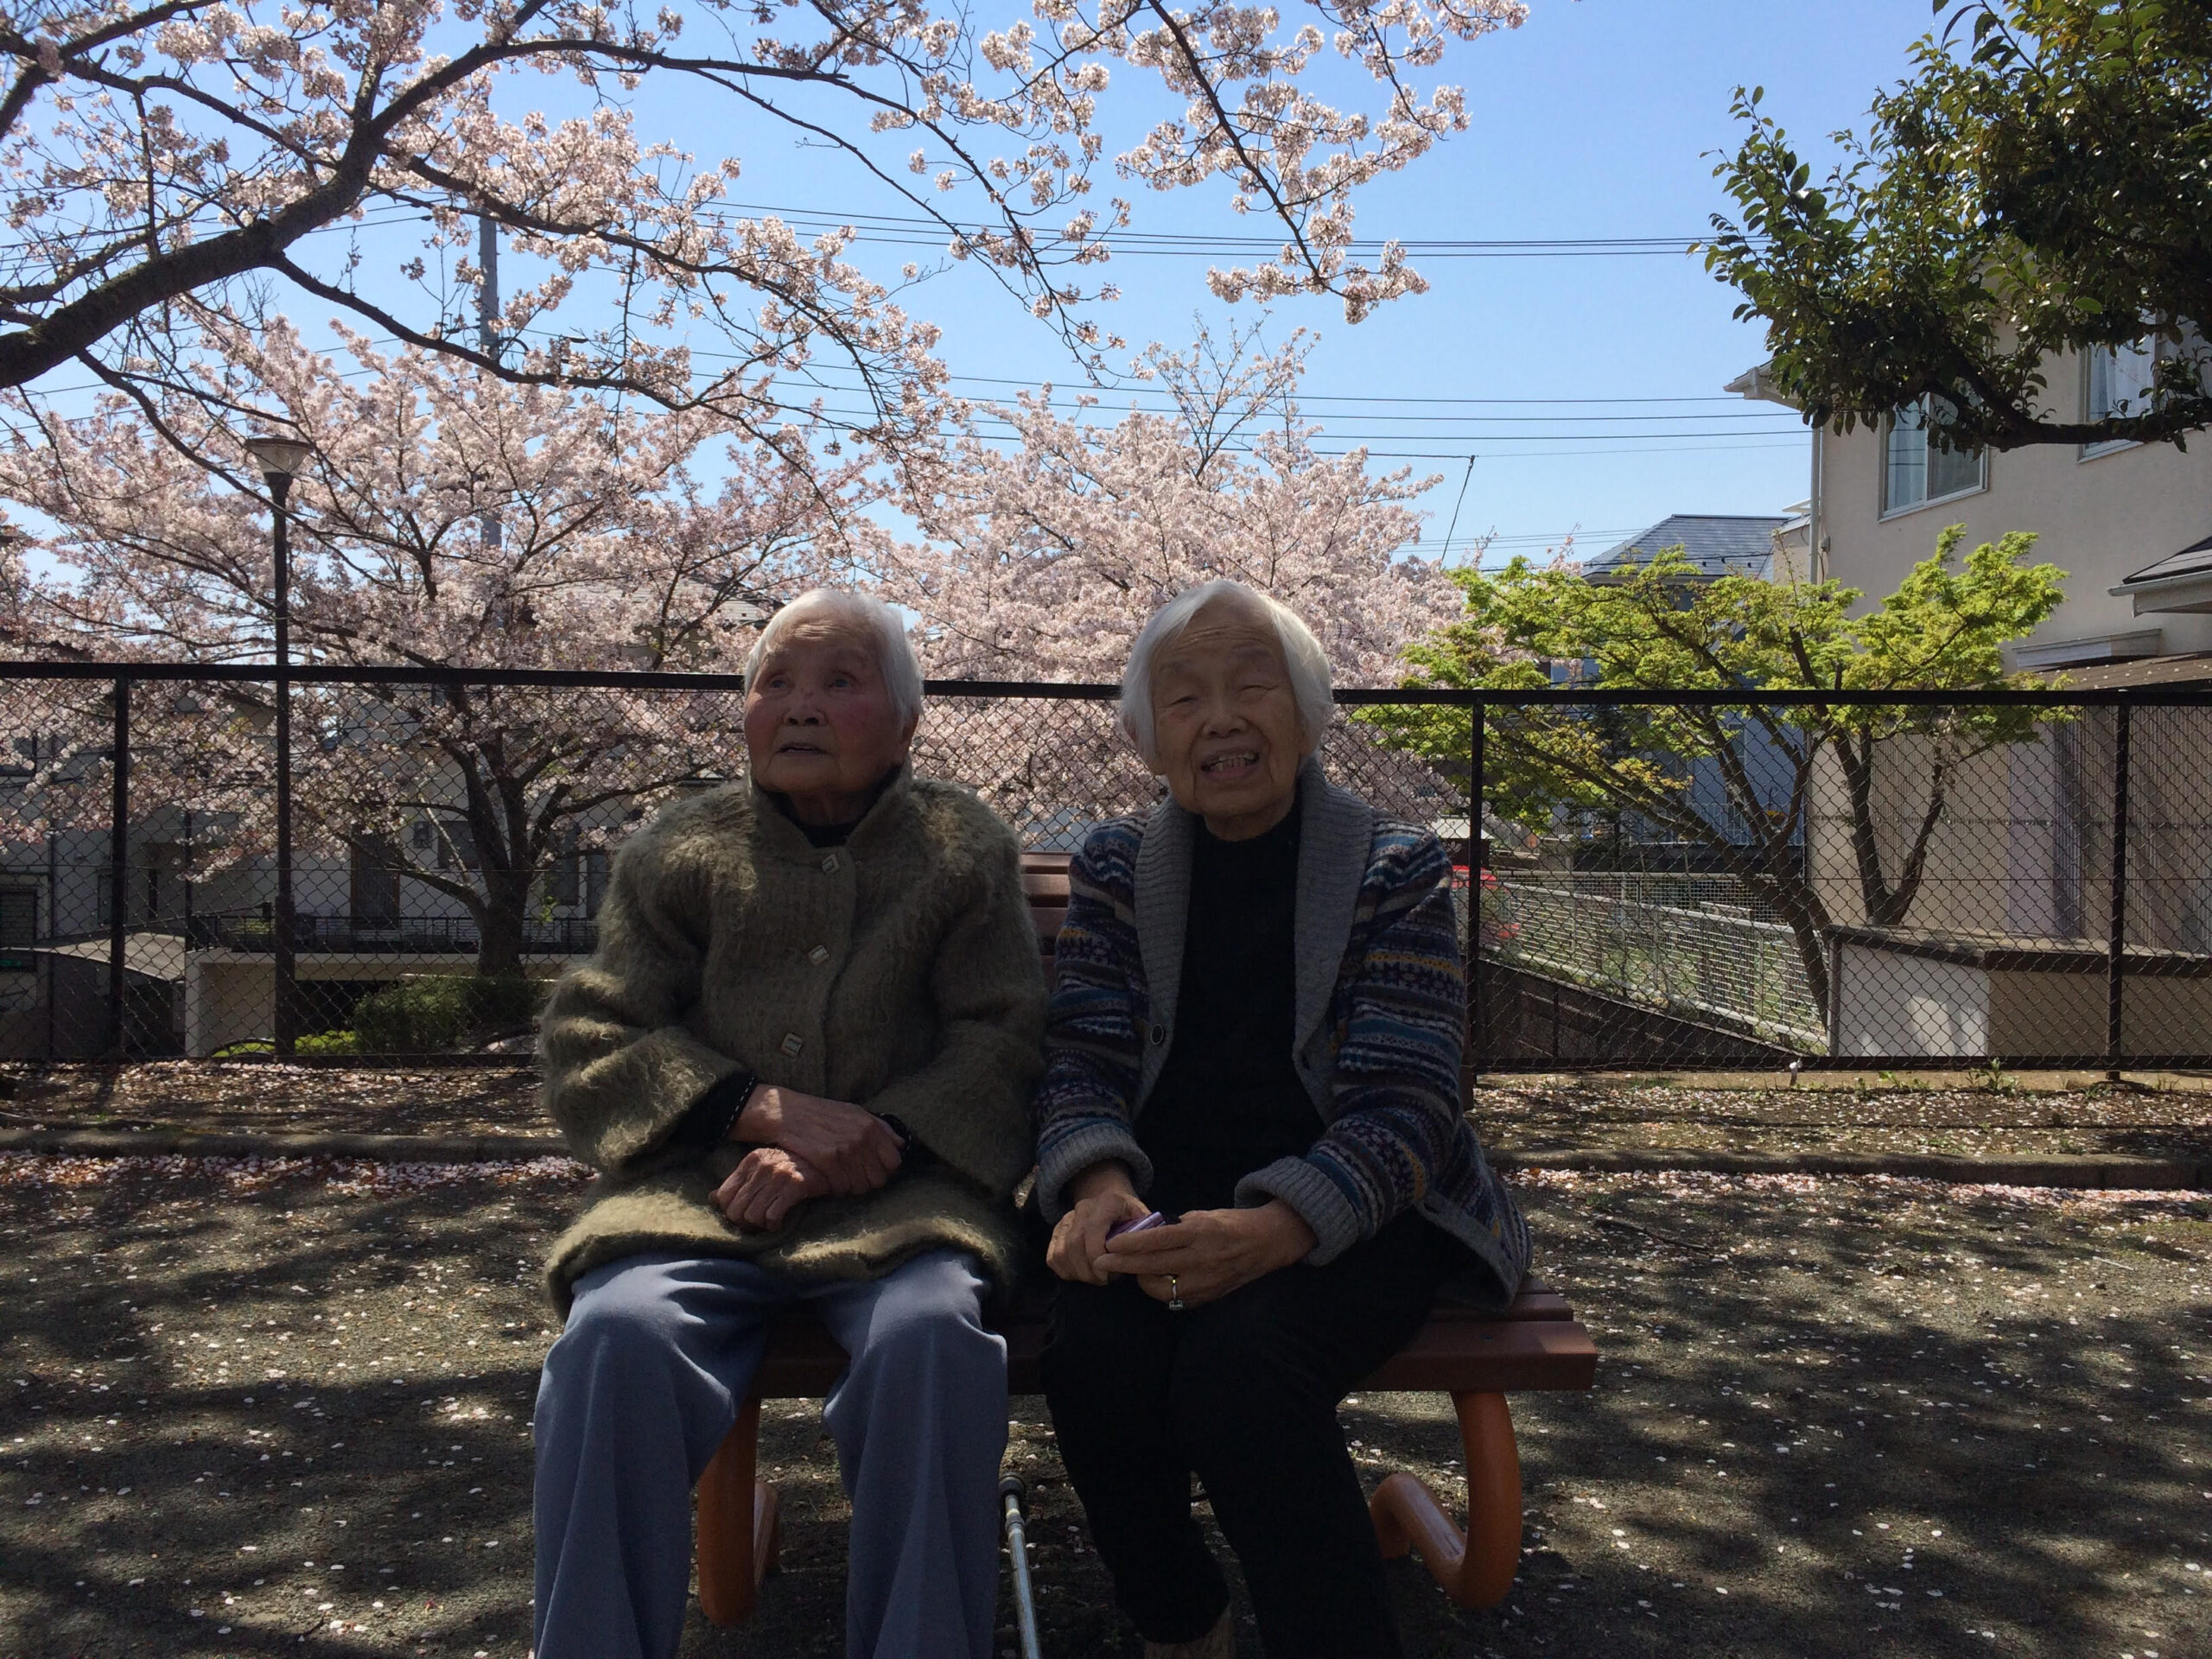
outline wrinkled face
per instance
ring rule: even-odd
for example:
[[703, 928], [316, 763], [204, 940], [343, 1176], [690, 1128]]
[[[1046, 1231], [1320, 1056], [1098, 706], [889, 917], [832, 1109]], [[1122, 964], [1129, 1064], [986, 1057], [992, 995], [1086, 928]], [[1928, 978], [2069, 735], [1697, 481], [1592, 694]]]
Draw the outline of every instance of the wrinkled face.
[[1283, 818], [1294, 799], [1298, 769], [1308, 751], [1293, 684], [1276, 632], [1266, 614], [1249, 603], [1227, 597], [1207, 603], [1178, 637], [1160, 650], [1152, 664], [1150, 690], [1160, 767], [1178, 804], [1203, 817], [1215, 835], [1231, 841], [1257, 836]]
[[760, 787], [788, 796], [794, 815], [804, 823], [849, 823], [864, 810], [871, 791], [906, 758], [915, 722], [902, 716], [881, 670], [877, 642], [850, 624], [827, 619], [795, 624], [778, 639], [747, 690], [743, 726], [753, 779]]

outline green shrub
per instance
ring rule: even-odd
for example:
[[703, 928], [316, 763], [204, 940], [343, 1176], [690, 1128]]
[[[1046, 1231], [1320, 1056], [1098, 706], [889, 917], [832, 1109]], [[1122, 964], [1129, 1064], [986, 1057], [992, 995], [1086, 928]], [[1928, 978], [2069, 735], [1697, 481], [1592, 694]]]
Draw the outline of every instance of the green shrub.
[[345, 1052], [429, 1052], [456, 1049], [472, 1032], [521, 1026], [534, 1018], [550, 987], [519, 974], [486, 977], [472, 976], [418, 976], [399, 980], [365, 996], [354, 1008], [353, 1033], [359, 1046]]
[[268, 1039], [248, 1039], [222, 1046], [214, 1052], [212, 1058], [219, 1059], [249, 1058], [274, 1053], [274, 1043]]
[[550, 982], [517, 973], [471, 980], [476, 999], [476, 1026], [495, 1029], [529, 1025], [536, 1020], [550, 991]]
[[300, 1055], [346, 1055], [359, 1053], [364, 1050], [359, 1033], [347, 1029], [334, 1029], [300, 1037], [296, 1042], [296, 1052]]

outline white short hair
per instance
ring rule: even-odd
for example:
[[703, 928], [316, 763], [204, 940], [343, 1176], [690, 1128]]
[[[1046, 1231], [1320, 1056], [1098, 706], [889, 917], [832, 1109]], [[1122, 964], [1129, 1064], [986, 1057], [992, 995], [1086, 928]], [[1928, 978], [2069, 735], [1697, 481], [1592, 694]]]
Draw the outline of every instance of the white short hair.
[[923, 702], [923, 677], [920, 664], [899, 613], [890, 605], [869, 595], [841, 589], [817, 587], [774, 612], [754, 643], [743, 667], [748, 691], [760, 666], [782, 635], [798, 624], [817, 620], [844, 625], [874, 640], [880, 669], [902, 718], [912, 721], [919, 717]]
[[1133, 645], [1121, 679], [1120, 715], [1121, 728], [1148, 765], [1157, 768], [1158, 756], [1150, 684], [1153, 664], [1160, 651], [1177, 639], [1207, 605], [1219, 599], [1241, 599], [1257, 607], [1272, 624], [1281, 648], [1299, 712], [1307, 753], [1318, 747], [1333, 717], [1332, 677], [1325, 651], [1310, 628], [1291, 609], [1270, 595], [1234, 580], [1221, 579], [1183, 591], [1159, 608], [1146, 623]]

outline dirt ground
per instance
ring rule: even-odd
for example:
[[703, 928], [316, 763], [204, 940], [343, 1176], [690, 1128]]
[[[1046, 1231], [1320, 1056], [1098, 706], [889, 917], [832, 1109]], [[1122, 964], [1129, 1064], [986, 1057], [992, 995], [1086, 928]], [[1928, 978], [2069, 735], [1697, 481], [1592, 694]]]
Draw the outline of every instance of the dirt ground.
[[462, 1066], [421, 1069], [295, 1066], [256, 1062], [154, 1061], [124, 1066], [67, 1064], [0, 1065], [0, 1126], [117, 1129], [170, 1128], [215, 1130], [466, 1135], [555, 1133], [537, 1105], [536, 1070], [531, 1066]]
[[[1485, 1143], [1530, 1159], [1566, 1147], [1757, 1151], [1839, 1150], [1927, 1154], [2044, 1154], [2212, 1156], [2212, 1088], [2052, 1087], [2036, 1079], [1980, 1073], [1903, 1078], [1819, 1076], [1794, 1089], [1687, 1077], [1490, 1077], [1475, 1091], [1472, 1108]], [[528, 1068], [341, 1069], [198, 1062], [156, 1062], [121, 1069], [92, 1065], [0, 1068], [0, 1086], [13, 1083], [13, 1098], [0, 1099], [0, 1126], [467, 1134], [553, 1134], [537, 1103], [535, 1072]]]
[[1780, 1152], [1840, 1150], [1948, 1154], [2088, 1154], [2176, 1157], [2212, 1155], [2212, 1090], [2111, 1086], [2036, 1088], [2001, 1073], [1914, 1079], [1827, 1077], [1796, 1089], [1719, 1086], [1693, 1079], [1492, 1076], [1475, 1093], [1474, 1113], [1486, 1144], [1511, 1147], [1525, 1160], [1566, 1147]]
[[[2212, 1652], [2212, 1201], [2206, 1196], [1952, 1187], [1905, 1180], [1553, 1174], [1522, 1182], [1547, 1274], [1575, 1301], [1604, 1355], [1596, 1393], [1517, 1399], [1528, 1527], [1522, 1580], [1499, 1611], [1455, 1614], [1412, 1561], [1392, 1568], [1400, 1625], [1414, 1656], [1995, 1654], [2159, 1659]], [[530, 1632], [530, 1405], [550, 1326], [536, 1272], [543, 1245], [575, 1205], [580, 1172], [566, 1164], [448, 1166], [190, 1160], [79, 1160], [0, 1155], [0, 1651], [12, 1656], [524, 1654]], [[694, 1619], [687, 1654], [729, 1656], [839, 1653], [843, 1504], [815, 1411], [772, 1407], [762, 1459], [785, 1495], [785, 1561], [753, 1625], [725, 1637]], [[1059, 1471], [1040, 1402], [1020, 1401], [1011, 1462], [1036, 1483], [1036, 1560], [1048, 1655], [1135, 1655]], [[1369, 1476], [1408, 1467], [1459, 1501], [1448, 1404], [1433, 1396], [1366, 1395], [1345, 1402], [1343, 1419]]]

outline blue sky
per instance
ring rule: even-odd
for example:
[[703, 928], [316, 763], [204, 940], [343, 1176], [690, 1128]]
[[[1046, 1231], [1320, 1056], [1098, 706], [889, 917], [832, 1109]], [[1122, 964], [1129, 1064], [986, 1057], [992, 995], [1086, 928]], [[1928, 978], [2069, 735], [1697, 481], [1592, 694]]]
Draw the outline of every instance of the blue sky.
[[[1268, 327], [1278, 336], [1301, 324], [1320, 334], [1306, 385], [1309, 410], [1344, 441], [1435, 455], [1429, 550], [1442, 538], [1464, 475], [1468, 484], [1455, 542], [1496, 531], [1496, 551], [1537, 550], [1573, 528], [1590, 551], [1674, 512], [1776, 512], [1806, 495], [1808, 438], [1788, 412], [1722, 397], [1722, 385], [1763, 356], [1758, 326], [1732, 320], [1734, 296], [1690, 257], [1422, 259], [1431, 292], [1392, 304], [1356, 327], [1327, 300], [1277, 304]], [[1455, 50], [1444, 73], [1467, 88], [1472, 129], [1362, 197], [1360, 233], [1431, 240], [1696, 236], [1724, 199], [1708, 153], [1734, 142], [1728, 102], [1738, 82], [1764, 85], [1768, 108], [1821, 154], [1824, 134], [1862, 121], [1876, 88], [1904, 74], [1907, 47], [1931, 25], [1928, 0], [1535, 0], [1526, 25]], [[1059, 343], [987, 283], [958, 270], [912, 292], [911, 306], [945, 327], [945, 356], [975, 396], [1006, 395], [995, 380], [1075, 382]], [[1204, 258], [1122, 257], [1111, 270], [1127, 296], [1098, 315], [1132, 341], [1188, 341], [1195, 313], [1217, 328], [1252, 309], [1222, 306], [1206, 294]], [[903, 209], [808, 154], [774, 144], [746, 150], [745, 197], [772, 205], [883, 213]], [[1139, 198], [1137, 229], [1250, 234], [1265, 227], [1230, 215], [1224, 190]], [[1529, 403], [1535, 399], [1688, 399], [1682, 402]]]
[[[1572, 530], [1587, 553], [1674, 512], [1777, 512], [1807, 493], [1808, 437], [1789, 412], [1726, 397], [1722, 385], [1763, 356], [1759, 325], [1733, 320], [1735, 296], [1681, 251], [1630, 257], [1416, 257], [1432, 291], [1389, 305], [1355, 327], [1328, 299], [1280, 302], [1266, 320], [1271, 339], [1303, 326], [1319, 334], [1303, 394], [1331, 448], [1366, 442], [1378, 470], [1408, 464], [1439, 475], [1422, 551], [1434, 556], [1459, 505], [1453, 553], [1493, 532], [1492, 557], [1541, 551]], [[1524, 27], [1455, 48], [1435, 75], [1465, 87], [1472, 128], [1361, 195], [1358, 233], [1421, 241], [1669, 238], [1686, 246], [1725, 202], [1711, 156], [1737, 138], [1727, 109], [1737, 84], [1764, 84], [1768, 107], [1815, 156], [1833, 128], [1860, 124], [1875, 90], [1905, 73], [1907, 48], [1931, 25], [1929, 0], [1534, 0]], [[636, 115], [645, 137], [672, 139], [702, 159], [741, 157], [741, 201], [822, 215], [907, 213], [912, 209], [849, 162], [734, 118], [728, 100], [670, 86], [641, 96]], [[963, 393], [997, 398], [1046, 379], [1072, 389], [1082, 378], [1057, 337], [972, 264], [954, 267], [905, 294], [907, 308], [944, 328], [944, 353]], [[1200, 317], [1217, 334], [1256, 312], [1214, 302], [1204, 283], [1207, 259], [1123, 255], [1108, 270], [1125, 296], [1095, 315], [1132, 343], [1187, 344]], [[1251, 236], [1272, 222], [1231, 214], [1226, 186], [1138, 198], [1135, 231]], [[1123, 66], [1104, 105], [1109, 151], [1176, 105]], [[423, 308], [391, 273], [412, 245], [408, 226], [362, 232], [364, 289], [410, 313]], [[851, 257], [887, 281], [916, 251], [863, 242]], [[501, 101], [574, 99], [569, 83], [524, 76]], [[1334, 65], [1336, 102], [1373, 109], [1373, 85]], [[319, 303], [294, 295], [293, 315], [315, 338]], [[984, 13], [993, 24], [1027, 13], [1020, 0], [1001, 0]], [[588, 300], [581, 296], [561, 316], [589, 327]], [[889, 160], [912, 143], [896, 135], [870, 145]], [[947, 210], [971, 218], [974, 200], [954, 196]], [[1109, 418], [1128, 397], [1113, 393], [1100, 413]]]

